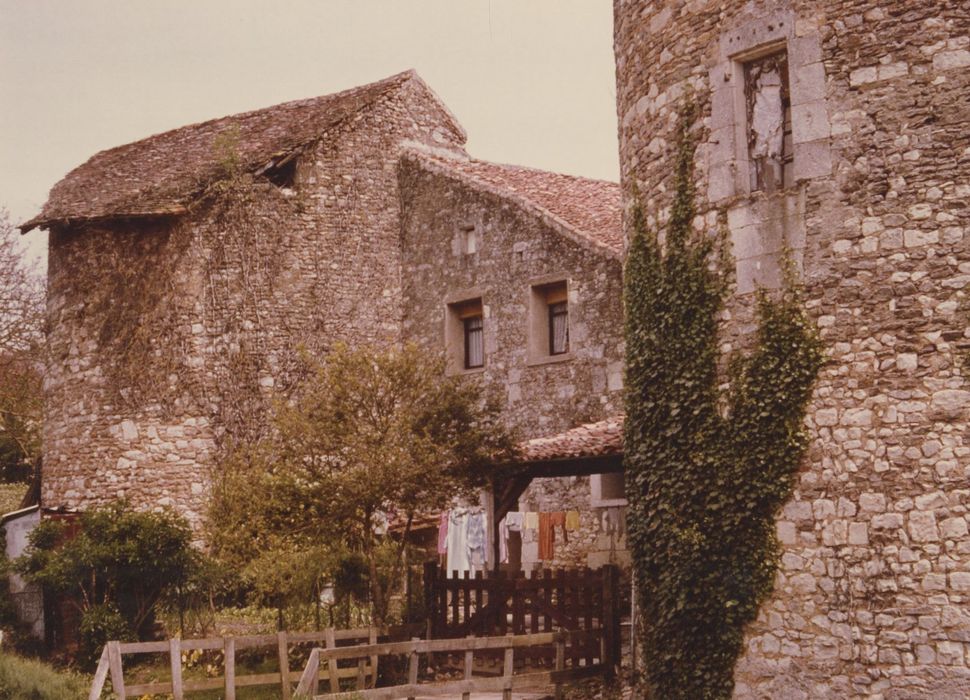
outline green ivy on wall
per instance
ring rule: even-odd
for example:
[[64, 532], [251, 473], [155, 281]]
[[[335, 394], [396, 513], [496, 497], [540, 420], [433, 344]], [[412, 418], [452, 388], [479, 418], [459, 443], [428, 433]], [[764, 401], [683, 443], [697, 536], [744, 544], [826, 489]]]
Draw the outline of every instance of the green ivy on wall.
[[744, 629], [772, 590], [779, 554], [774, 518], [792, 493], [795, 476], [808, 442], [802, 424], [823, 355], [820, 341], [803, 309], [792, 273], [781, 291], [757, 293], [758, 329], [749, 352], [724, 363], [719, 347], [719, 319], [731, 289], [723, 238], [694, 230], [692, 107], [687, 107], [681, 116], [674, 202], [663, 240], [647, 226], [639, 207], [634, 211], [632, 236], [624, 275], [627, 353], [625, 438], [629, 533], [642, 621], [642, 652], [650, 698], [730, 698], [734, 688], [734, 667], [742, 649]]

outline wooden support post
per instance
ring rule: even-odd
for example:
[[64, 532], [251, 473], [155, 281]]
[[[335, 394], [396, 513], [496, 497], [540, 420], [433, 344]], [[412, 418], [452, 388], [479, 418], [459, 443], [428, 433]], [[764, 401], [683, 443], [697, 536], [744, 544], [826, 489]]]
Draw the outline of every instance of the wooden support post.
[[[337, 660], [330, 657], [327, 661], [331, 695], [340, 691], [339, 682]], [[336, 648], [334, 629], [331, 627], [326, 629], [325, 634], [326, 649], [332, 649]]]
[[601, 656], [601, 661], [604, 665], [604, 677], [610, 681], [615, 675], [620, 660], [619, 655], [619, 614], [617, 602], [618, 590], [618, 571], [616, 565], [607, 565], [602, 567], [603, 585], [603, 608], [601, 612], [601, 617], [603, 632], [603, 642]]
[[[473, 655], [474, 653], [472, 649], [466, 649], [464, 657], [464, 680], [468, 681], [472, 680], [473, 674]], [[470, 700], [470, 692], [464, 692], [462, 695], [462, 700]], [[468, 639], [473, 639], [475, 635], [468, 635]]]
[[[377, 688], [378, 672], [378, 662], [379, 658], [376, 654], [370, 656], [371, 672], [370, 688]], [[378, 639], [377, 628], [370, 626], [368, 640], [370, 644], [376, 644]]]
[[486, 561], [486, 569], [490, 568], [494, 571], [498, 571], [500, 566], [500, 543], [499, 539], [500, 531], [497, 515], [496, 500], [496, 485], [494, 477], [490, 477], [488, 492], [484, 495], [486, 510], [486, 530], [487, 534]]
[[109, 654], [107, 644], [102, 651], [96, 671], [93, 680], [91, 689], [87, 700], [100, 700], [102, 693], [104, 684], [108, 675], [109, 669]]
[[507, 638], [507, 645], [505, 648], [503, 671], [503, 677], [504, 681], [503, 688], [503, 700], [511, 700], [512, 696], [512, 677], [514, 670], [514, 657], [513, 638], [511, 634]]
[[277, 637], [278, 655], [281, 679], [281, 684], [282, 700], [289, 700], [291, 696], [291, 688], [289, 676], [288, 641], [287, 633], [284, 631], [279, 631]]
[[225, 696], [225, 700], [235, 700], [235, 639], [231, 636], [224, 637]]
[[318, 694], [319, 678], [319, 648], [314, 648], [311, 652], [307, 664], [296, 690], [296, 694], [300, 696], [307, 696], [312, 697]]
[[357, 665], [357, 689], [359, 693], [366, 689], [366, 660], [363, 658], [359, 658]]
[[[419, 657], [417, 650], [411, 652], [409, 656], [408, 679], [408, 684], [413, 686], [418, 683]], [[420, 641], [419, 637], [412, 637], [412, 642]], [[409, 696], [408, 700], [415, 700], [413, 696]]]
[[124, 700], [126, 696], [124, 683], [122, 659], [120, 649], [120, 645], [118, 641], [109, 641], [107, 645], [110, 673], [113, 689], [115, 696], [118, 700]]
[[438, 613], [436, 585], [437, 580], [438, 566], [436, 562], [429, 561], [424, 564], [424, 579], [425, 613], [427, 617], [427, 629], [426, 638], [430, 640], [436, 632], [436, 624]]
[[183, 700], [182, 666], [181, 659], [181, 640], [178, 638], [171, 638], [169, 642], [170, 664], [172, 680], [172, 692], [174, 700]]
[[[565, 668], [565, 634], [559, 633], [556, 638], [556, 644], [555, 671], [563, 671]], [[555, 683], [555, 700], [563, 700], [563, 690], [561, 682], [557, 676]]]

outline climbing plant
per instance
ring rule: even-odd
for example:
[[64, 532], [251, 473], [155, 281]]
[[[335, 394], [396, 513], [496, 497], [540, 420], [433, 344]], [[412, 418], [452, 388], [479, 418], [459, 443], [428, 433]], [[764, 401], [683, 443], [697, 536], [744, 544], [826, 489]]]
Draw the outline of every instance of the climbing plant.
[[793, 273], [779, 292], [758, 291], [756, 302], [757, 329], [746, 354], [726, 359], [720, 351], [720, 319], [731, 289], [723, 237], [694, 229], [692, 106], [681, 114], [673, 206], [662, 238], [636, 207], [625, 273], [627, 365], [625, 437], [629, 533], [642, 616], [642, 650], [650, 698], [730, 698], [734, 687], [733, 670], [742, 648], [744, 630], [772, 589], [779, 553], [774, 526], [776, 514], [791, 494], [797, 470], [807, 444], [802, 421], [822, 359], [821, 344], [801, 304]]

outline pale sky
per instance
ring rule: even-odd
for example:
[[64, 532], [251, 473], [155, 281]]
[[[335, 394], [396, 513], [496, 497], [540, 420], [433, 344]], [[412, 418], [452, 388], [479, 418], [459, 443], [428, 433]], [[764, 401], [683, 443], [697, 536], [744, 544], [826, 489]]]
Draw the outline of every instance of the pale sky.
[[[98, 151], [190, 123], [344, 89], [414, 68], [448, 105], [468, 132], [468, 152], [479, 158], [610, 180], [618, 179], [611, 1], [607, 0], [145, 0], [0, 0], [0, 200], [18, 224], [38, 212], [52, 185]], [[44, 255], [47, 232], [34, 232], [24, 238], [32, 255]]]

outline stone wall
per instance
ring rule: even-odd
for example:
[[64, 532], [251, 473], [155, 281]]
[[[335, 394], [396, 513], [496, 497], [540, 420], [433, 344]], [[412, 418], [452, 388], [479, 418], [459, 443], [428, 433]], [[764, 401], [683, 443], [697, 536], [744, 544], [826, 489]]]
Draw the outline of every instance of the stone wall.
[[[744, 342], [753, 286], [776, 284], [780, 250], [788, 243], [802, 269], [809, 305], [829, 352], [807, 421], [814, 440], [792, 499], [779, 517], [778, 532], [785, 549], [775, 594], [749, 632], [746, 653], [737, 670], [737, 697], [807, 698], [830, 697], [966, 697], [970, 692], [970, 613], [970, 539], [968, 529], [970, 448], [965, 439], [970, 391], [963, 370], [968, 345], [965, 287], [970, 279], [969, 209], [970, 134], [965, 127], [970, 89], [970, 17], [966, 4], [935, 0], [916, 3], [873, 0], [775, 2], [615, 0], [614, 5], [622, 180], [625, 193], [637, 186], [655, 224], [666, 220], [678, 103], [689, 92], [701, 109], [696, 177], [702, 210], [696, 225], [712, 229], [722, 223], [730, 230], [738, 264], [738, 290], [727, 347]], [[789, 63], [794, 182], [775, 191], [752, 191], [743, 86], [737, 81], [747, 61], [783, 48]]]
[[210, 468], [227, 445], [265, 429], [266, 411], [273, 393], [285, 393], [302, 370], [298, 347], [317, 352], [336, 341], [386, 343], [399, 338], [401, 315], [397, 159], [404, 141], [459, 148], [465, 140], [429, 93], [410, 81], [307, 145], [298, 160], [294, 182], [281, 186], [244, 176], [214, 184], [210, 198], [179, 220], [162, 223], [119, 222], [108, 226], [60, 228], [52, 231], [49, 264], [49, 350], [42, 505], [45, 509], [85, 507], [124, 496], [140, 507], [174, 506], [197, 526], [204, 517]]
[[[552, 435], [575, 426], [613, 416], [622, 410], [622, 280], [619, 260], [569, 239], [514, 202], [462, 180], [423, 168], [420, 159], [406, 158], [402, 163], [403, 222], [404, 338], [443, 353], [449, 303], [480, 297], [483, 303], [486, 361], [483, 369], [463, 371], [470, 381], [480, 381], [503, 399], [509, 424], [523, 438]], [[598, 563], [611, 544], [603, 541], [598, 524], [598, 512], [591, 507], [588, 479], [538, 479], [521, 498], [519, 507], [553, 511], [576, 509], [582, 512], [583, 528], [566, 544], [557, 536], [556, 559], [544, 564], [554, 566]], [[532, 285], [567, 280], [571, 351], [565, 356], [536, 357], [530, 353], [530, 297]], [[462, 245], [462, 237], [469, 226], [477, 232], [477, 252], [468, 255]], [[537, 554], [525, 543], [523, 566], [532, 566]]]

